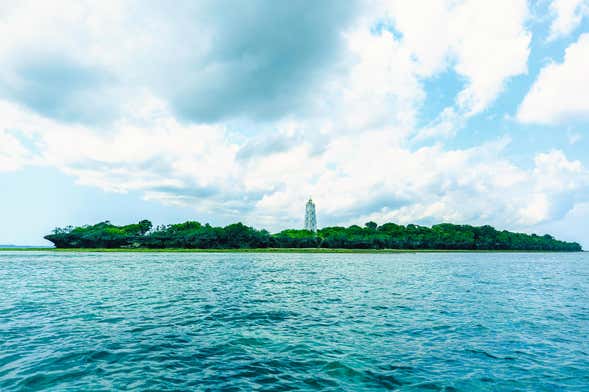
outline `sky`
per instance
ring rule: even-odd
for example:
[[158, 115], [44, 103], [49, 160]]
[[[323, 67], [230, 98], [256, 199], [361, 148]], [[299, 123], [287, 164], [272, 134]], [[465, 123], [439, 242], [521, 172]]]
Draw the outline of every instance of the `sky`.
[[494, 226], [501, 229], [544, 234], [589, 245], [589, 0], [428, 0], [272, 1], [252, 0], [152, 1], [148, 0], [86, 1], [32, 1], [0, 2], [0, 88], [0, 244], [49, 244], [41, 238], [55, 227], [88, 224], [106, 220], [122, 225], [146, 218], [159, 225], [195, 219], [221, 226], [238, 221], [272, 231], [303, 226], [305, 202], [311, 195], [316, 203], [318, 226], [362, 224], [368, 221], [430, 225], [443, 222]]

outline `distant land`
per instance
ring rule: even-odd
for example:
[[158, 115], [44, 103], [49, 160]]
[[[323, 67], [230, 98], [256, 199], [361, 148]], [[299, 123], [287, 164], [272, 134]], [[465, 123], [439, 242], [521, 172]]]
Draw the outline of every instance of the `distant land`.
[[40, 246], [27, 245], [23, 245], [5, 244], [0, 244], [0, 249], [19, 248], [39, 248]]
[[575, 242], [560, 241], [547, 234], [543, 235], [516, 233], [504, 230], [500, 231], [488, 225], [482, 226], [459, 225], [444, 223], [429, 227], [411, 224], [405, 226], [392, 223], [378, 224], [374, 222], [368, 222], [363, 226], [354, 225], [347, 227], [336, 226], [323, 228], [316, 231], [291, 229], [272, 234], [265, 230], [260, 230], [238, 223], [222, 227], [215, 227], [194, 221], [155, 227], [146, 219], [135, 224], [116, 226], [107, 221], [87, 226], [58, 228], [44, 238], [52, 242], [59, 249], [179, 249], [227, 250], [282, 249], [333, 250], [337, 249], [358, 250], [409, 250], [434, 251], [441, 250], [464, 251], [558, 251], [573, 252], [582, 251], [581, 245]]

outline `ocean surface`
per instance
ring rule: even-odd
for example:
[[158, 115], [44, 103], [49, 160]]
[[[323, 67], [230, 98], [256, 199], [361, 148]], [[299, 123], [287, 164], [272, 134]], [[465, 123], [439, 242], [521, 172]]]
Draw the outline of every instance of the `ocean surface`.
[[434, 391], [589, 391], [589, 254], [510, 254], [506, 253], [402, 254], [245, 254], [0, 252], [0, 391], [100, 391], [121, 390], [284, 391], [289, 390], [376, 391], [381, 390]]

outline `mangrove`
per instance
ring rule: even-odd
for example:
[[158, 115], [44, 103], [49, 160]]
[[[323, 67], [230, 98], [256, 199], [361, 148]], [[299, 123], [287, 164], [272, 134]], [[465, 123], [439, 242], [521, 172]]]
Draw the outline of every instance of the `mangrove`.
[[500, 231], [488, 225], [482, 226], [458, 225], [447, 223], [438, 224], [430, 227], [412, 224], [402, 225], [391, 223], [380, 225], [374, 222], [368, 222], [363, 227], [356, 225], [345, 227], [336, 226], [323, 228], [315, 232], [296, 229], [288, 229], [274, 234], [238, 223], [231, 224], [224, 227], [216, 227], [195, 221], [154, 227], [149, 220], [143, 220], [135, 224], [117, 226], [108, 221], [77, 227], [57, 228], [43, 238], [52, 242], [56, 248], [136, 248], [159, 249], [173, 248], [184, 249], [246, 249], [279, 248], [372, 249], [456, 250], [515, 251], [583, 251], [579, 243], [560, 241], [548, 234], [542, 235], [517, 233], [504, 230]]

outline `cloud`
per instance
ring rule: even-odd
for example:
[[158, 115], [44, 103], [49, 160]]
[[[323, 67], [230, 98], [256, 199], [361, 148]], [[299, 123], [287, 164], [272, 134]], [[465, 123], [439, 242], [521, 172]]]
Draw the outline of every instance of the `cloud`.
[[5, 77], [0, 80], [0, 91], [7, 97], [17, 101], [39, 114], [68, 122], [80, 122], [101, 123], [116, 117], [116, 108], [112, 104], [113, 92], [109, 92], [107, 87], [109, 76], [103, 70], [77, 63], [72, 59], [57, 57], [49, 54], [45, 55], [38, 55], [38, 57], [26, 57], [22, 56], [12, 63], [4, 63], [10, 71], [10, 76], [5, 68]]
[[[569, 161], [562, 151], [555, 150], [547, 153], [538, 154], [535, 158], [535, 167], [531, 170], [523, 170], [507, 160], [496, 155], [503, 147], [505, 142], [500, 142], [471, 149], [443, 152], [428, 155], [435, 161], [435, 168], [428, 168], [427, 173], [437, 180], [423, 182], [411, 197], [412, 203], [400, 208], [385, 209], [365, 216], [363, 220], [387, 221], [391, 220], [404, 223], [417, 222], [429, 223], [442, 221], [493, 224], [500, 227], [525, 228], [563, 218], [576, 204], [589, 199], [589, 171], [579, 161]], [[404, 186], [403, 190], [411, 190], [409, 186]]]
[[550, 31], [549, 40], [553, 40], [571, 33], [574, 29], [578, 27], [585, 16], [589, 15], [589, 1], [585, 0], [553, 0], [550, 5], [550, 11], [554, 14], [554, 18], [550, 26]]
[[571, 241], [576, 241], [582, 244], [586, 250], [589, 245], [589, 236], [586, 230], [584, 229], [589, 218], [589, 202], [578, 203], [564, 216], [559, 220], [545, 224], [536, 225], [532, 230], [538, 233], [558, 233], [559, 238], [566, 238]]
[[[356, 223], [367, 221], [490, 223], [502, 227], [526, 227], [555, 219], [586, 198], [586, 168], [561, 152], [549, 152], [530, 159], [531, 169], [518, 165], [505, 156], [509, 138], [501, 138], [481, 145], [449, 149], [440, 142], [416, 147], [413, 141], [452, 136], [470, 117], [487, 109], [501, 92], [507, 80], [526, 71], [530, 34], [525, 28], [527, 2], [486, 2], [462, 1], [362, 3], [320, 2], [310, 11], [307, 2], [178, 2], [172, 8], [157, 2], [68, 3], [62, 12], [25, 4], [11, 7], [0, 27], [1, 33], [16, 38], [1, 43], [0, 96], [0, 167], [14, 169], [29, 164], [53, 166], [74, 177], [78, 184], [115, 192], [141, 192], [144, 198], [167, 204], [188, 206], [203, 215], [236, 220], [272, 229], [300, 226], [305, 200], [311, 194], [318, 205], [320, 225]], [[465, 79], [464, 88], [421, 134], [417, 127], [419, 112], [427, 97], [425, 81], [449, 70]], [[39, 29], [21, 29], [25, 14]], [[22, 135], [32, 143], [27, 147], [16, 135]], [[94, 102], [109, 104], [89, 111]], [[47, 55], [46, 42], [51, 42], [51, 53]]]
[[[41, 114], [66, 122], [111, 122], [127, 113], [129, 103], [146, 92], [166, 102], [171, 110], [184, 121], [200, 123], [221, 122], [237, 118], [246, 118], [255, 122], [266, 122], [294, 115], [317, 116], [327, 108], [362, 106], [371, 110], [363, 116], [360, 108], [342, 120], [345, 128], [355, 128], [393, 119], [410, 126], [417, 103], [425, 97], [419, 82], [449, 67], [469, 81], [455, 101], [461, 111], [472, 114], [483, 111], [502, 90], [506, 79], [525, 72], [530, 36], [522, 26], [528, 14], [524, 0], [491, 2], [463, 1], [408, 2], [322, 1], [309, 8], [307, 2], [226, 1], [176, 2], [173, 8], [158, 2], [64, 2], [50, 7], [27, 0], [7, 7], [1, 15], [0, 34], [12, 37], [0, 44], [0, 60], [4, 67], [0, 79], [5, 95]], [[379, 92], [373, 97], [368, 93], [369, 86]], [[51, 74], [52, 83], [42, 83]], [[382, 29], [374, 29], [375, 23], [381, 23]], [[35, 29], [22, 29], [30, 24]]]
[[302, 142], [300, 135], [296, 136], [280, 133], [276, 134], [272, 134], [250, 139], [242, 146], [238, 150], [236, 157], [239, 160], [245, 161], [262, 156], [267, 156], [287, 151]]
[[[172, 112], [156, 105], [152, 108], [160, 116], [147, 127], [132, 122], [120, 122], [112, 134], [96, 133], [76, 125], [47, 120], [17, 108], [13, 110], [23, 116], [22, 121], [40, 130], [42, 161], [36, 163], [54, 166], [75, 177], [79, 184], [116, 192], [141, 191], [146, 199], [173, 205], [189, 206], [201, 214], [212, 215], [225, 220], [239, 220], [276, 230], [288, 226], [299, 227], [305, 200], [311, 194], [318, 205], [320, 225], [362, 223], [367, 220], [430, 223], [445, 221], [464, 223], [493, 224], [500, 227], [527, 227], [562, 218], [575, 204], [589, 200], [589, 181], [587, 169], [579, 162], [569, 160], [562, 151], [556, 150], [536, 155], [533, 169], [522, 169], [502, 155], [510, 141], [507, 137], [473, 148], [446, 150], [439, 144], [412, 150], [389, 129], [327, 135], [323, 149], [318, 153], [311, 143], [306, 142], [304, 128], [281, 129], [286, 139], [266, 144], [245, 139], [242, 143], [232, 142], [227, 127], [185, 124], [175, 119]], [[21, 145], [20, 155], [28, 154]]]
[[[181, 71], [181, 78], [174, 78], [166, 72], [165, 79], [171, 81], [163, 90], [170, 97], [174, 110], [183, 117], [194, 121], [207, 122], [242, 116], [263, 120], [279, 118], [306, 108], [313, 99], [316, 87], [321, 80], [335, 70], [343, 43], [341, 31], [357, 11], [355, 2], [322, 1], [314, 4], [312, 8], [304, 1], [272, 2], [257, 1], [216, 1], [204, 2], [198, 7], [182, 5], [175, 17], [188, 25], [197, 24], [199, 28], [176, 31], [186, 43], [181, 56], [187, 61], [178, 65]], [[200, 46], [204, 35], [207, 48], [195, 56], [190, 55], [191, 45]]]
[[[106, 123], [118, 116], [119, 103], [126, 99], [121, 94], [121, 87], [114, 68], [109, 66], [113, 57], [111, 48], [118, 47], [109, 39], [114, 32], [110, 23], [105, 22], [113, 15], [105, 4], [92, 7], [90, 2], [57, 1], [50, 5], [27, 1], [3, 5], [0, 14], [0, 35], [11, 38], [0, 42], [0, 97], [13, 101], [41, 115], [67, 122], [98, 124]], [[100, 25], [103, 31], [98, 31], [96, 24]]]
[[387, 7], [389, 15], [395, 27], [402, 35], [401, 41], [412, 53], [416, 60], [416, 72], [422, 77], [429, 77], [450, 68], [467, 79], [467, 84], [457, 97], [456, 104], [459, 110], [468, 115], [474, 115], [488, 107], [503, 90], [505, 82], [511, 77], [527, 72], [527, 64], [531, 35], [524, 26], [529, 13], [527, 2], [523, 0], [480, 1], [470, 0], [457, 2], [440, 0], [436, 1], [390, 1]]
[[527, 1], [507, 1], [490, 2], [482, 1], [475, 1], [467, 2], [456, 10], [456, 27], [459, 32], [455, 43], [456, 63], [455, 68], [458, 74], [465, 76], [469, 81], [467, 87], [459, 94], [457, 99], [459, 107], [472, 114], [478, 113], [485, 109], [503, 90], [505, 81], [509, 78], [527, 72], [527, 63], [531, 34], [526, 31], [524, 24], [528, 16]]
[[0, 129], [0, 172], [15, 171], [19, 169], [25, 165], [30, 157], [30, 155], [28, 151], [15, 136], [8, 132]]
[[553, 150], [549, 152], [537, 154], [535, 158], [535, 167], [532, 173], [535, 183], [527, 206], [520, 208], [520, 220], [522, 224], [527, 226], [561, 219], [574, 208], [577, 203], [586, 201], [589, 196], [589, 171], [578, 161], [569, 161], [561, 150]]
[[544, 67], [518, 109], [517, 118], [520, 122], [529, 123], [554, 124], [573, 119], [589, 119], [589, 74], [586, 69], [589, 62], [589, 34], [582, 34], [578, 40], [566, 49], [563, 63], [552, 63]]
[[[222, 126], [190, 125], [177, 121], [171, 112], [155, 104], [153, 110], [160, 115], [149, 127], [138, 127], [137, 120], [117, 123], [117, 128], [110, 134], [96, 133], [78, 126], [45, 119], [17, 108], [3, 111], [15, 125], [26, 124], [39, 130], [42, 164], [54, 166], [75, 177], [79, 184], [116, 192], [142, 191], [147, 199], [169, 204], [189, 206], [199, 213], [242, 220], [274, 229], [298, 225], [305, 198], [312, 194], [319, 207], [322, 224], [360, 223], [364, 220], [385, 220], [431, 222], [446, 220], [460, 222], [526, 225], [551, 219], [567, 211], [566, 194], [579, 194], [585, 185], [586, 170], [579, 162], [568, 161], [562, 152], [537, 156], [534, 171], [522, 170], [500, 155], [510, 140], [504, 139], [478, 147], [445, 151], [441, 144], [412, 150], [387, 129], [328, 135], [324, 149], [318, 153], [304, 138], [305, 128], [283, 129], [285, 135], [292, 133], [289, 140], [302, 140], [286, 148], [261, 146], [262, 150], [272, 149], [272, 153], [250, 154], [245, 160], [239, 151], [247, 151], [249, 139], [240, 144], [232, 143], [229, 130]], [[531, 199], [550, 204], [546, 208], [540, 203], [536, 209], [528, 208]]]
[[167, 102], [176, 115], [189, 122], [216, 122], [237, 117], [245, 117], [262, 121], [271, 120], [304, 110], [313, 104], [313, 97], [320, 84], [344, 59], [340, 57], [343, 40], [341, 32], [358, 14], [357, 1], [340, 2], [329, 0], [314, 4], [312, 8], [304, 1], [270, 2], [260, 0], [246, 1], [208, 1], [176, 1], [173, 8], [159, 1], [136, 2], [130, 1], [96, 3], [88, 1], [72, 2], [64, 1], [45, 7], [32, 0], [9, 6], [0, 15], [0, 35], [12, 38], [0, 44], [0, 61], [5, 69], [0, 74], [0, 87], [7, 96], [39, 113], [62, 121], [92, 123], [99, 119], [112, 120], [131, 98], [145, 90]]

